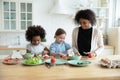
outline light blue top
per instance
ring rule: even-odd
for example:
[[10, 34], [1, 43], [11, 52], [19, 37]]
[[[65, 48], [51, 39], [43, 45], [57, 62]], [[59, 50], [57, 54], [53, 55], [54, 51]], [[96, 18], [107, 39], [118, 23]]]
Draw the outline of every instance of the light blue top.
[[71, 49], [71, 47], [68, 43], [64, 42], [60, 43], [55, 42], [51, 44], [50, 47], [50, 53], [61, 53], [66, 54], [67, 52], [67, 50]]

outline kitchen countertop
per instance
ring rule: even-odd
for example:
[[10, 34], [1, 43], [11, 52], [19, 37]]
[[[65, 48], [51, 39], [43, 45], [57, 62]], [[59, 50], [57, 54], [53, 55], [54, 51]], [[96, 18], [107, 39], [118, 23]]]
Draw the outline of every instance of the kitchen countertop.
[[[24, 47], [12, 47], [4, 46], [0, 46], [0, 50], [26, 50], [26, 48]], [[114, 47], [109, 45], [105, 45], [104, 49], [105, 47], [105, 49], [108, 48], [114, 48]]]
[[[90, 59], [91, 62], [93, 62], [89, 65], [85, 67], [75, 67], [67, 65], [60, 65], [52, 67], [49, 70], [45, 65], [33, 66], [24, 66], [20, 64], [14, 65], [5, 65], [1, 63], [2, 60], [0, 60], [0, 76], [0, 80], [120, 80], [120, 68], [118, 69], [112, 69], [104, 68], [99, 65], [98, 64], [98, 63], [101, 58], [102, 57], [97, 57], [93, 59]], [[120, 59], [120, 55], [114, 55], [110, 56], [106, 56], [107, 58], [112, 59]]]

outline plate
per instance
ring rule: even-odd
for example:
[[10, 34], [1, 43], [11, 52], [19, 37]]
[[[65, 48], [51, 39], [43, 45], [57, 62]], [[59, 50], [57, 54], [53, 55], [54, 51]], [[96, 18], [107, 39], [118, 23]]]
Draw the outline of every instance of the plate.
[[18, 62], [7, 62], [3, 61], [3, 64], [12, 65], [18, 64]]
[[67, 62], [69, 63], [68, 64], [75, 66], [80, 66], [80, 67], [89, 65], [91, 62], [86, 60], [71, 60]]
[[18, 64], [19, 63], [19, 59], [15, 58], [7, 58], [3, 60], [3, 64], [12, 65]]
[[[56, 59], [56, 60], [55, 64], [58, 65], [67, 63], [67, 60], [61, 59]], [[47, 63], [51, 63], [51, 59], [48, 59], [44, 61]]]
[[22, 61], [22, 64], [26, 66], [35, 66], [43, 64], [45, 62], [41, 62], [37, 64], [28, 64], [24, 62], [26, 61]]

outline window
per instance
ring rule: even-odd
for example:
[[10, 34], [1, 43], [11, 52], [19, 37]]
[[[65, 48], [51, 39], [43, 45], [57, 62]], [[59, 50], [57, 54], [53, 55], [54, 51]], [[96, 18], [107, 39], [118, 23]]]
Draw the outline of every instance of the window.
[[15, 30], [16, 28], [16, 3], [14, 2], [3, 2], [3, 6], [4, 10], [3, 8], [4, 18], [4, 29], [7, 30], [12, 29], [10, 30]]
[[21, 20], [20, 18], [21, 27], [20, 25], [21, 30], [25, 30], [28, 26], [32, 25], [32, 4], [30, 3], [20, 3], [20, 9], [21, 7], [20, 12]]
[[111, 5], [111, 12], [110, 16], [111, 20], [110, 23], [111, 23], [110, 27], [120, 27], [120, 10], [119, 9], [120, 5], [118, 4], [120, 4], [120, 0], [110, 0], [112, 1], [110, 7]]
[[1, 4], [2, 2], [2, 8], [0, 8], [3, 16], [0, 15], [2, 19], [2, 23], [0, 25], [2, 25], [1, 28], [2, 26], [1, 30], [6, 31], [20, 31], [24, 30], [23, 31], [27, 29], [28, 26], [32, 25], [32, 1], [30, 0], [23, 1], [21, 0], [16, 0], [18, 1], [14, 0], [10, 1], [11, 0], [2, 0], [4, 1], [0, 1]]

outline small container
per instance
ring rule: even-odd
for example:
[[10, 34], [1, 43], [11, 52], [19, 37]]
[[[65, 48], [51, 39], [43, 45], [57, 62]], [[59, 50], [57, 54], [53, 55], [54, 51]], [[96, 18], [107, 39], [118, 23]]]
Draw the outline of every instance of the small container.
[[69, 59], [74, 60], [80, 60], [81, 58], [81, 56], [70, 56]]
[[34, 55], [35, 54], [27, 53], [24, 55], [22, 55], [24, 59], [28, 59], [33, 57]]

